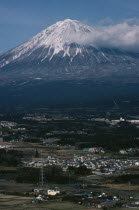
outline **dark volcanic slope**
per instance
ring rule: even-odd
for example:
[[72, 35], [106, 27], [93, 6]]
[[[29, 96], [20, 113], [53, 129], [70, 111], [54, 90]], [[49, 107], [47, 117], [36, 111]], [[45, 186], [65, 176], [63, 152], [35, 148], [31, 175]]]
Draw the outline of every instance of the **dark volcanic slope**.
[[5, 86], [0, 88], [0, 97], [1, 101], [0, 106], [0, 110], [2, 109], [6, 110], [11, 109], [19, 109], [23, 110], [35, 108], [56, 107], [54, 108], [61, 107], [67, 107], [65, 108], [74, 107], [104, 107], [115, 107], [115, 100], [118, 105], [126, 106], [130, 107], [136, 105], [134, 106], [139, 106], [139, 84], [130, 84], [130, 89], [128, 84], [122, 85], [118, 83], [102, 83], [94, 82], [87, 80], [82, 81], [53, 81], [41, 83], [37, 82], [31, 86], [26, 84], [14, 86], [13, 87], [9, 86]]
[[[82, 51], [83, 55], [79, 54], [72, 58], [68, 56], [63, 57], [63, 51], [62, 51], [55, 55], [51, 61], [48, 57], [42, 62], [42, 57], [38, 58], [42, 51], [44, 52], [43, 49], [38, 49], [30, 55], [23, 59], [19, 58], [0, 68], [0, 76], [1, 84], [24, 80], [30, 81], [35, 80], [56, 80], [87, 79], [91, 79], [89, 78], [103, 80], [109, 78], [113, 80], [115, 77], [123, 79], [125, 78], [132, 81], [139, 76], [139, 72], [138, 68], [139, 64], [139, 54], [132, 54], [118, 50], [114, 49], [103, 49], [99, 50], [92, 47], [85, 47]], [[76, 51], [76, 45], [73, 43], [70, 49], [74, 55]], [[1, 55], [0, 60], [6, 59], [6, 55]], [[46, 51], [49, 49], [45, 49], [45, 53]], [[53, 55], [53, 49], [52, 52]]]

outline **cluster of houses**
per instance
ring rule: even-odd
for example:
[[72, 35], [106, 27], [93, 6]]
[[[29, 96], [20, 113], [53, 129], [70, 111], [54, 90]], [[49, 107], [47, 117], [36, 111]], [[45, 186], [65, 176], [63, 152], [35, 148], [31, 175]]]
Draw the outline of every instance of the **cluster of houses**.
[[18, 123], [7, 121], [0, 121], [0, 126], [9, 128], [10, 130], [11, 127], [15, 127], [17, 124]]
[[115, 125], [121, 122], [128, 122], [132, 124], [139, 124], [139, 119], [131, 120], [125, 120], [125, 119], [121, 117], [120, 119], [111, 120], [104, 118], [94, 118], [90, 119], [93, 121], [100, 122], [105, 122], [109, 124]]
[[47, 158], [39, 159], [34, 159], [30, 161], [24, 161], [24, 165], [29, 167], [33, 167], [52, 166], [54, 165], [62, 167], [64, 171], [68, 170], [68, 167], [72, 166], [74, 167], [78, 167], [82, 165], [85, 165], [87, 168], [92, 170], [92, 172], [102, 172], [107, 174], [118, 173], [122, 173], [124, 172], [123, 169], [129, 166], [132, 166], [139, 165], [139, 160], [135, 159], [116, 159], [104, 158], [100, 158], [94, 157], [88, 154], [89, 155], [73, 155], [75, 156], [71, 159], [65, 159], [49, 156]]
[[48, 195], [49, 196], [55, 196], [60, 195], [60, 191], [59, 188], [55, 187], [53, 188], [48, 188], [46, 193], [45, 190], [40, 188], [34, 189], [34, 194], [35, 192], [36, 197], [33, 201], [32, 199], [32, 203], [39, 203], [43, 201], [48, 201], [49, 199]]
[[8, 144], [0, 144], [0, 149], [7, 149], [12, 147], [12, 145]]
[[105, 152], [105, 150], [101, 147], [93, 147], [89, 148], [84, 148], [83, 151], [86, 152], [90, 152], [94, 154], [104, 154]]
[[130, 154], [128, 155], [133, 154], [139, 153], [139, 148], [129, 148], [127, 149], [123, 149], [119, 151], [120, 154], [125, 155]]
[[[115, 207], [118, 201], [119, 203], [120, 199], [118, 196], [107, 195], [109, 194], [104, 193], [100, 193], [98, 192], [94, 194], [93, 195], [91, 191], [77, 191], [75, 192], [70, 192], [69, 197], [73, 196], [74, 197], [78, 200], [78, 204], [90, 207], [92, 206], [100, 209], [104, 207], [111, 208]], [[48, 201], [50, 198], [49, 196], [51, 196], [51, 198], [56, 196], [60, 196], [60, 197], [61, 202], [64, 197], [65, 196], [62, 196], [62, 193], [59, 188], [55, 187], [53, 188], [48, 188], [46, 191], [42, 189], [34, 189], [35, 195], [36, 193], [36, 197], [33, 201], [32, 199], [32, 203], [39, 203], [43, 201]]]
[[67, 199], [69, 195], [70, 201], [72, 197], [73, 199], [73, 201], [77, 203], [79, 204], [77, 205], [82, 205], [88, 207], [93, 207], [97, 209], [107, 209], [116, 207], [139, 207], [139, 199], [134, 198], [127, 195], [127, 197], [118, 195], [112, 193], [95, 191], [96, 192], [82, 190], [70, 191], [64, 191], [64, 194], [60, 188], [54, 187], [55, 188], [41, 189], [43, 188], [38, 189], [34, 189], [34, 190], [36, 197], [33, 201], [32, 199], [32, 203], [39, 203], [44, 201], [48, 201], [49, 199], [53, 200], [53, 198], [57, 197], [57, 199], [59, 198], [61, 202], [62, 201], [64, 200], [64, 196], [66, 196]]

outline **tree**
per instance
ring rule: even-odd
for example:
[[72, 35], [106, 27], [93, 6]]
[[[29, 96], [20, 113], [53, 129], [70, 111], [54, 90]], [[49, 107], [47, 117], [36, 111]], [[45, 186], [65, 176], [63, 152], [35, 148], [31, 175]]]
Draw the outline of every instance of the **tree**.
[[38, 158], [40, 155], [37, 149], [36, 148], [35, 154], [35, 158]]

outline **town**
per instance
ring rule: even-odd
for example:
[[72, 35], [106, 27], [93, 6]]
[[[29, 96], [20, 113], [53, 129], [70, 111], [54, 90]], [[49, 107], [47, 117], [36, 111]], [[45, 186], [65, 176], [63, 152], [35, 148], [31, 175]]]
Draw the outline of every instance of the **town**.
[[124, 169], [128, 168], [126, 167], [135, 166], [139, 166], [139, 159], [120, 159], [102, 158], [95, 157], [90, 154], [82, 156], [76, 155], [74, 155], [73, 159], [69, 159], [57, 158], [49, 156], [47, 158], [43, 158], [41, 161], [39, 157], [37, 161], [35, 157], [34, 159], [36, 160], [26, 161], [23, 162], [23, 163], [25, 167], [42, 167], [55, 165], [53, 166], [59, 166], [64, 170], [68, 170], [69, 167], [79, 167], [82, 165], [87, 167], [85, 168], [91, 169], [93, 174], [105, 175], [114, 173], [119, 174], [123, 174], [127, 172]]
[[5, 196], [3, 200], [9, 195], [14, 199], [17, 195], [24, 198], [26, 205], [32, 208], [36, 206], [45, 206], [50, 208], [54, 205], [61, 205], [61, 201], [65, 205], [75, 205], [77, 209], [88, 208], [92, 209], [101, 208], [103, 209], [108, 208], [122, 208], [126, 209], [139, 207], [139, 185], [138, 181], [139, 173], [139, 144], [138, 140], [139, 136], [138, 121], [137, 117], [132, 119], [129, 114], [123, 117], [119, 117], [121, 113], [116, 117], [113, 112], [106, 113], [106, 119], [104, 113], [96, 114], [94, 110], [87, 112], [68, 110], [63, 111], [57, 110], [48, 110], [44, 112], [32, 113], [2, 114], [0, 116], [0, 193]]

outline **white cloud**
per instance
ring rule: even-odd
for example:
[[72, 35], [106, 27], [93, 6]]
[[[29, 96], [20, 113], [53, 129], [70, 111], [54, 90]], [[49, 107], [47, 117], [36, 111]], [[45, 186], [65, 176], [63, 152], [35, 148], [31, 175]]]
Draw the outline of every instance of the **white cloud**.
[[91, 44], [94, 46], [99, 47], [103, 47], [118, 48], [131, 52], [139, 52], [139, 20], [137, 19], [128, 19], [118, 24], [106, 26], [103, 26], [93, 27], [93, 31], [88, 36], [84, 37], [84, 36], [80, 34], [76, 36], [72, 37], [73, 41], [77, 42], [80, 44]]

